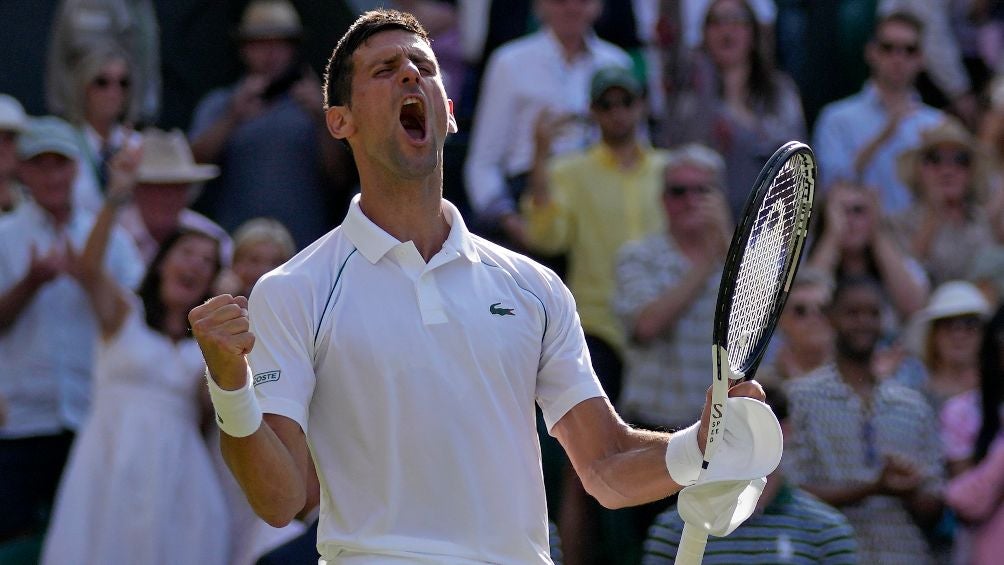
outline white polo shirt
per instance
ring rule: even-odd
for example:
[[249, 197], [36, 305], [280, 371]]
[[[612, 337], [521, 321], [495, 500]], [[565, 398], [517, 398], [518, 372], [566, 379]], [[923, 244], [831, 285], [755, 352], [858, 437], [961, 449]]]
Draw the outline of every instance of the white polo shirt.
[[442, 249], [426, 264], [412, 242], [400, 242], [364, 217], [357, 195], [343, 224], [258, 281], [250, 300], [251, 327], [258, 339], [249, 358], [262, 410], [294, 419], [305, 430], [322, 486], [318, 549], [332, 562], [383, 563], [394, 558], [414, 563], [550, 563], [545, 497], [533, 401], [540, 405], [549, 429], [576, 403], [605, 394], [594, 375], [571, 293], [554, 273], [522, 256], [470, 234], [456, 208], [445, 200], [442, 206], [452, 229]]

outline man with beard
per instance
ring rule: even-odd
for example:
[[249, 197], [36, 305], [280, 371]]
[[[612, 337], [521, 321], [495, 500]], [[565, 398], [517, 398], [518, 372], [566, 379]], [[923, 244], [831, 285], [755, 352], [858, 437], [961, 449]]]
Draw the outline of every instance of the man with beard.
[[790, 384], [791, 425], [800, 431], [785, 448], [785, 470], [796, 484], [844, 512], [854, 528], [859, 544], [859, 556], [862, 563], [917, 565], [933, 562], [921, 528], [938, 520], [942, 506], [943, 461], [935, 416], [921, 395], [891, 379], [879, 380], [873, 369], [874, 356], [881, 334], [882, 289], [876, 281], [865, 277], [839, 281], [827, 313], [835, 333], [835, 361]]

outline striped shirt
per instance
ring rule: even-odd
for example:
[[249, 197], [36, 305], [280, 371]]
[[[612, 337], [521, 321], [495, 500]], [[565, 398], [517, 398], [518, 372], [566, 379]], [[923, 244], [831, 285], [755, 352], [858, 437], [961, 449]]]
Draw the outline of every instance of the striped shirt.
[[[867, 404], [845, 383], [831, 363], [790, 384], [788, 390], [791, 410], [789, 420], [791, 429], [798, 431], [786, 440], [783, 464], [787, 475], [794, 484], [833, 487], [848, 487], [876, 482], [881, 474], [884, 456], [894, 454], [913, 462], [927, 478], [921, 489], [935, 496], [943, 490], [943, 461], [936, 420], [932, 410], [920, 393], [891, 379], [879, 382]], [[893, 496], [876, 495], [840, 508], [856, 531], [862, 562], [886, 565], [923, 565], [933, 561], [923, 534], [914, 521], [902, 500]]]
[[[858, 563], [856, 544], [851, 526], [842, 514], [804, 491], [790, 486], [785, 483], [764, 511], [753, 516], [726, 537], [709, 537], [703, 561], [704, 565], [727, 564], [780, 564], [803, 565], [815, 564], [834, 565], [849, 565]], [[673, 508], [659, 515], [650, 528], [644, 546], [643, 565], [658, 565], [671, 564], [675, 559], [684, 524], [677, 510]]]

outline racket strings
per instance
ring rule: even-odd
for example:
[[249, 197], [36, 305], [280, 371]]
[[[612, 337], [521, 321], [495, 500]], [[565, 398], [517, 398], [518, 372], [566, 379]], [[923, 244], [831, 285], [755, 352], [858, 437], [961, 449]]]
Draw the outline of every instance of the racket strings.
[[776, 302], [776, 298], [786, 280], [793, 253], [798, 247], [795, 243], [801, 215], [808, 213], [802, 202], [811, 171], [802, 155], [798, 155], [787, 161], [768, 189], [759, 209], [750, 234], [749, 245], [745, 248], [738, 273], [729, 320], [728, 345], [729, 363], [733, 371], [740, 374], [745, 373], [761, 342], [765, 332], [770, 330], [769, 324]]

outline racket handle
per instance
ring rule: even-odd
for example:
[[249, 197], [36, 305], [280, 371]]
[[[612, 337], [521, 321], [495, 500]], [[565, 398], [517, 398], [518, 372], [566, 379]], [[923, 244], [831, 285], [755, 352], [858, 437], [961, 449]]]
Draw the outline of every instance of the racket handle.
[[708, 537], [707, 533], [686, 523], [685, 522], [674, 565], [701, 565]]

